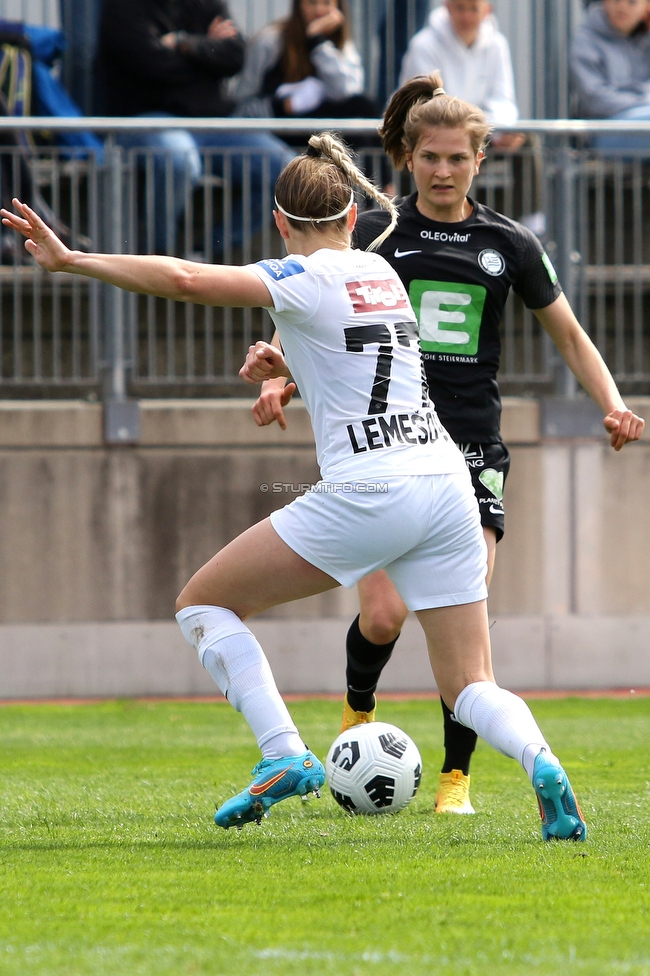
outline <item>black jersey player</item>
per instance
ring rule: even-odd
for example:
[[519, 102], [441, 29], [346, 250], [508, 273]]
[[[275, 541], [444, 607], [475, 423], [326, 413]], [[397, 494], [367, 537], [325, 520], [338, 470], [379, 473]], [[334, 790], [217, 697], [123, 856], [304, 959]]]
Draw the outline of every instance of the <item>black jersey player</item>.
[[[396, 92], [386, 110], [381, 132], [385, 149], [398, 169], [406, 165], [414, 178], [416, 193], [400, 202], [398, 224], [379, 249], [406, 286], [419, 323], [421, 345], [429, 388], [441, 420], [465, 455], [477, 496], [488, 552], [488, 584], [493, 570], [496, 545], [504, 532], [503, 489], [510, 458], [500, 434], [501, 406], [497, 381], [500, 353], [499, 324], [511, 288], [535, 314], [580, 382], [602, 409], [614, 449], [640, 436], [644, 422], [628, 411], [602, 358], [577, 321], [559, 285], [554, 268], [536, 236], [521, 224], [473, 201], [467, 194], [483, 158], [484, 142], [489, 130], [482, 113], [474, 106], [445, 94], [439, 73], [412, 79]], [[342, 728], [374, 720], [374, 693], [382, 669], [389, 659], [407, 611], [387, 576], [379, 571], [359, 583], [361, 611], [349, 630], [347, 642], [347, 689]], [[469, 793], [469, 766], [476, 739], [474, 732], [457, 724], [444, 703], [445, 755], [436, 802], [436, 812], [473, 813]], [[381, 210], [360, 214], [354, 237], [356, 247], [365, 248], [389, 222]], [[269, 386], [255, 406], [257, 422], [268, 423], [282, 412], [280, 394]]]

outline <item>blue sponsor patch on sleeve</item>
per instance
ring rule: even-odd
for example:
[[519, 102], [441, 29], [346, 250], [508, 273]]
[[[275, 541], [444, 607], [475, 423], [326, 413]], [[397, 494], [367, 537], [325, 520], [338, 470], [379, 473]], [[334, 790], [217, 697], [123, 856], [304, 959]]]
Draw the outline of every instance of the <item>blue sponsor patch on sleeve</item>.
[[304, 273], [305, 269], [298, 261], [292, 258], [285, 259], [270, 259], [257, 262], [274, 280], [280, 280], [297, 274]]

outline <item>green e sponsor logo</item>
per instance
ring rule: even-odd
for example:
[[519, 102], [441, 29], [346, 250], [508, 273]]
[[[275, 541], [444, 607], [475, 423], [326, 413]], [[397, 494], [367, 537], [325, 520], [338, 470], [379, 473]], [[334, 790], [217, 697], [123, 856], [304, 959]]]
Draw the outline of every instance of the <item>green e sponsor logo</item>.
[[410, 285], [409, 296], [419, 323], [421, 349], [430, 352], [440, 352], [471, 356], [477, 354], [482, 316], [487, 292], [485, 287], [478, 285], [422, 280], [413, 280]]

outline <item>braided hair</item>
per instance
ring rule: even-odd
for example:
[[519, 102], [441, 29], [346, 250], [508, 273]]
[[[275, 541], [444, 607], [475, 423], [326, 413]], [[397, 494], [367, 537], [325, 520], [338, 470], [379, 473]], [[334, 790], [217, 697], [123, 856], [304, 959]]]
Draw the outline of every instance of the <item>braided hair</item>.
[[275, 192], [277, 205], [285, 214], [290, 225], [296, 228], [307, 219], [313, 228], [323, 230], [329, 225], [344, 227], [355, 186], [389, 212], [391, 220], [384, 232], [367, 248], [373, 251], [390, 235], [397, 223], [398, 209], [382, 191], [367, 178], [355, 164], [346, 145], [332, 133], [324, 132], [310, 136], [306, 153], [293, 159], [281, 173], [276, 183]]

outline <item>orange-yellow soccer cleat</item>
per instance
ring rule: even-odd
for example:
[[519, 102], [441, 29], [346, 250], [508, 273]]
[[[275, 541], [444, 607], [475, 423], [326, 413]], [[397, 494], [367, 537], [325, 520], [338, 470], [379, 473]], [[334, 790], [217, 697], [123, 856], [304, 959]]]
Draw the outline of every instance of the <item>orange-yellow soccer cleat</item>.
[[472, 814], [476, 813], [469, 798], [470, 775], [464, 775], [461, 770], [453, 770], [448, 773], [440, 773], [438, 789], [434, 808], [436, 813]]
[[376, 706], [369, 712], [357, 711], [353, 710], [348, 702], [347, 693], [344, 700], [344, 710], [340, 732], [342, 733], [347, 731], [355, 726], [375, 722]]

